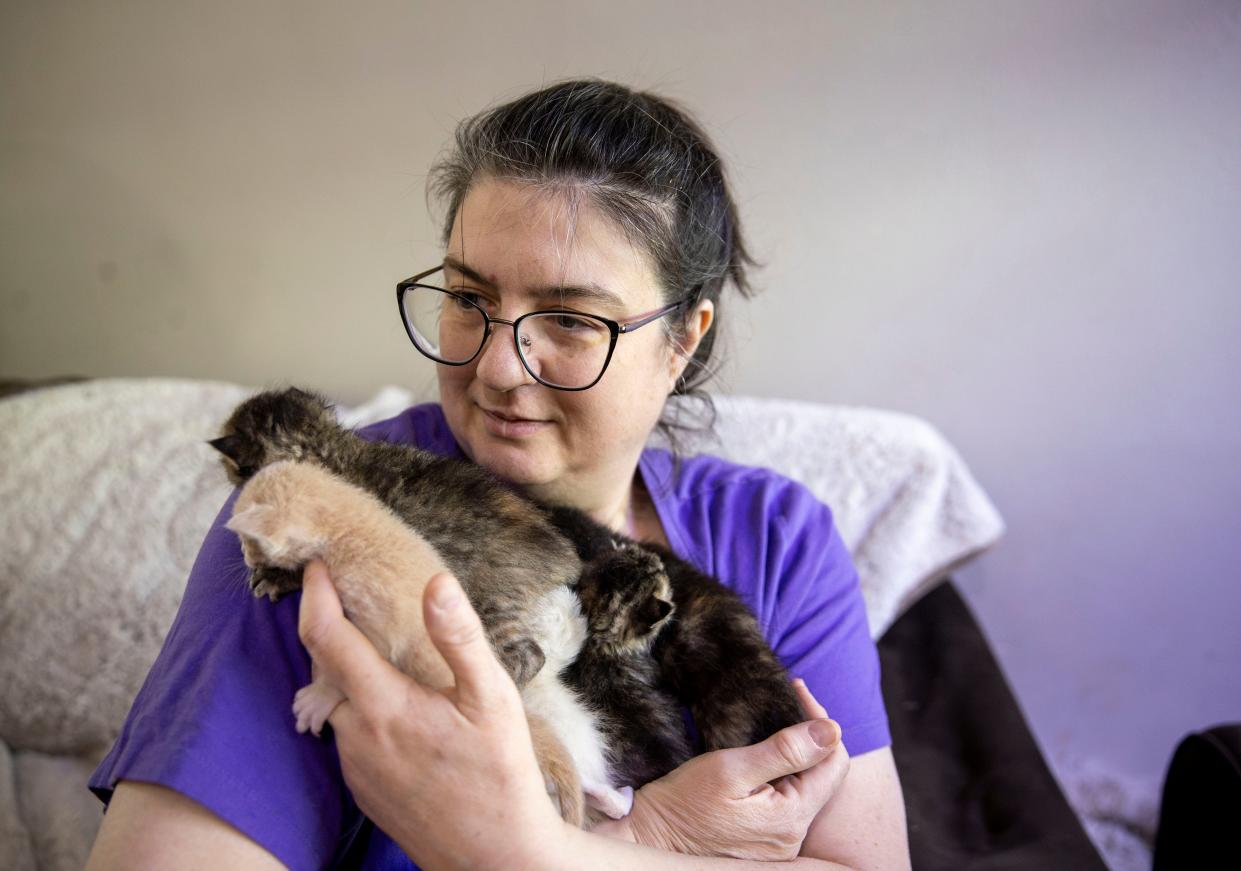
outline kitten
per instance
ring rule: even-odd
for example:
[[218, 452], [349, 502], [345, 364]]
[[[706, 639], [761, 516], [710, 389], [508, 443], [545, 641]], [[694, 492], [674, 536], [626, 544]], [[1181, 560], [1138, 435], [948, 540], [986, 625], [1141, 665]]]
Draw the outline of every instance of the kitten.
[[688, 707], [705, 751], [750, 745], [805, 718], [785, 668], [768, 645], [752, 612], [734, 592], [659, 545], [635, 543], [572, 508], [547, 506], [552, 521], [576, 546], [585, 567], [576, 589], [588, 622], [588, 636], [579, 656], [563, 676], [604, 719], [622, 726], [605, 730], [614, 756], [613, 774], [616, 782], [643, 784], [674, 769], [694, 755], [686, 735], [680, 705]]
[[[282, 461], [263, 467], [242, 489], [226, 527], [239, 534], [247, 566], [298, 570], [313, 557], [325, 560], [345, 613], [388, 661], [423, 685], [437, 689], [454, 685], [453, 673], [426, 634], [422, 610], [423, 595], [428, 578], [447, 568], [437, 552], [421, 537], [369, 493], [312, 464]], [[567, 822], [580, 826], [585, 819], [582, 786], [572, 757], [542, 717], [526, 712], [536, 755], [552, 799]], [[297, 692], [293, 705], [297, 731], [317, 734], [344, 695], [321, 674], [312, 670], [312, 683]], [[552, 636], [541, 640], [547, 650], [558, 651], [562, 646]], [[617, 802], [624, 799], [607, 795], [605, 781], [591, 783], [592, 788]], [[548, 594], [552, 597], [571, 595], [564, 589]], [[597, 767], [606, 773], [601, 753]]]
[[[224, 425], [222, 435], [209, 443], [223, 454], [226, 474], [239, 487], [264, 465], [283, 459], [312, 461], [375, 495], [426, 540], [460, 581], [483, 622], [494, 649], [520, 689], [542, 668], [544, 654], [529, 636], [529, 626], [541, 597], [576, 580], [582, 567], [573, 546], [526, 499], [485, 473], [472, 472], [472, 466], [405, 445], [366, 441], [341, 427], [327, 404], [309, 393], [294, 388], [261, 393], [243, 402]], [[255, 594], [273, 598], [300, 587], [300, 572], [266, 567], [253, 571], [250, 584]]]
[[[429, 543], [463, 584], [501, 658], [520, 688], [526, 688], [549, 660], [548, 689], [571, 693], [556, 709], [577, 710], [552, 720], [558, 728], [585, 715], [603, 735], [611, 759], [610, 782], [638, 786], [667, 773], [694, 755], [683, 726], [681, 703], [691, 710], [707, 751], [753, 743], [804, 717], [788, 676], [764, 639], [755, 617], [734, 593], [665, 550], [626, 539], [576, 509], [544, 505], [523, 496], [476, 465], [437, 456], [410, 446], [367, 441], [342, 428], [323, 399], [296, 388], [259, 394], [240, 405], [211, 444], [223, 453], [229, 478], [240, 485], [263, 466], [286, 458], [315, 462], [375, 495]], [[574, 655], [549, 657], [532, 635], [532, 626], [548, 616], [538, 608], [549, 592], [566, 587], [576, 590], [588, 629]], [[251, 575], [252, 590], [275, 597], [301, 585], [296, 572], [261, 569]]]

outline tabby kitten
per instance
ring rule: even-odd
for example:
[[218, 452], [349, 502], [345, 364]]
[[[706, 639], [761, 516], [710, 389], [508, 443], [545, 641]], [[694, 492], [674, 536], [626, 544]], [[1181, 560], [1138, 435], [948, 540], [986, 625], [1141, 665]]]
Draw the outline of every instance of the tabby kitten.
[[[681, 704], [689, 707], [707, 751], [753, 743], [804, 718], [786, 671], [765, 642], [755, 617], [735, 594], [666, 550], [627, 539], [576, 509], [541, 504], [521, 495], [474, 464], [440, 457], [410, 446], [367, 441], [342, 428], [323, 399], [296, 388], [262, 393], [240, 404], [212, 445], [222, 452], [230, 479], [240, 485], [264, 465], [287, 458], [315, 462], [375, 495], [427, 541], [459, 579], [480, 616], [499, 657], [522, 688], [540, 671], [546, 657], [529, 628], [539, 620], [537, 605], [550, 590], [570, 585], [577, 591], [587, 626], [580, 652], [559, 674], [595, 714], [611, 759], [611, 783], [639, 786], [668, 772], [694, 755], [682, 723]], [[301, 585], [297, 573], [257, 569], [250, 580], [256, 595], [277, 596]]]
[[[528, 632], [535, 608], [546, 593], [573, 583], [581, 572], [580, 560], [571, 544], [528, 501], [508, 486], [466, 464], [405, 445], [366, 441], [340, 426], [329, 406], [317, 397], [296, 388], [261, 393], [241, 403], [224, 425], [222, 435], [208, 443], [222, 453], [227, 477], [239, 487], [265, 465], [285, 459], [312, 461], [376, 496], [425, 539], [459, 580], [481, 619], [496, 653], [520, 688], [541, 669], [545, 657]], [[263, 566], [252, 571], [251, 587], [255, 594], [274, 599], [301, 586], [300, 572]]]

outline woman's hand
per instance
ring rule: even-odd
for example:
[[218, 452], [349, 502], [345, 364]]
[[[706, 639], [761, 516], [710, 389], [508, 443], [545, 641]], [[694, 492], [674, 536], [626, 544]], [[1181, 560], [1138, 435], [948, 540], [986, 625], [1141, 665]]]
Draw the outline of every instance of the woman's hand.
[[848, 773], [849, 759], [842, 742], [840, 729], [808, 691], [800, 679], [794, 683], [809, 721], [782, 730], [761, 743], [747, 747], [717, 751], [694, 758], [664, 777], [643, 786], [635, 795], [633, 810], [627, 818], [596, 827], [595, 831], [680, 853], [769, 861], [791, 860], [797, 856], [811, 823]]
[[305, 567], [298, 633], [316, 664], [347, 697], [330, 715], [345, 779], [362, 811], [424, 868], [513, 867], [542, 864], [564, 840], [564, 826], [547, 795], [535, 758], [519, 693], [489, 647], [478, 618], [455, 579], [444, 573], [430, 579], [423, 599], [427, 633], [452, 670], [457, 686], [439, 692], [422, 687], [390, 665], [345, 617], [325, 565], [316, 559]]

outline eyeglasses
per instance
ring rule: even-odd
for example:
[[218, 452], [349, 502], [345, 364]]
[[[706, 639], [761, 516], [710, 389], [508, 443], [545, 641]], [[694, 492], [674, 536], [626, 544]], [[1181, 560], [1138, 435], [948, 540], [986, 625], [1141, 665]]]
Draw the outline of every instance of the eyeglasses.
[[507, 321], [490, 315], [477, 300], [479, 295], [465, 291], [456, 292], [420, 282], [443, 267], [438, 266], [399, 283], [395, 289], [404, 327], [412, 343], [422, 354], [439, 363], [458, 366], [468, 364], [480, 354], [496, 323], [512, 326], [516, 352], [525, 369], [539, 383], [555, 389], [574, 391], [589, 389], [600, 380], [611, 359], [619, 335], [634, 331], [685, 306], [693, 296], [620, 322], [570, 309], [537, 310]]

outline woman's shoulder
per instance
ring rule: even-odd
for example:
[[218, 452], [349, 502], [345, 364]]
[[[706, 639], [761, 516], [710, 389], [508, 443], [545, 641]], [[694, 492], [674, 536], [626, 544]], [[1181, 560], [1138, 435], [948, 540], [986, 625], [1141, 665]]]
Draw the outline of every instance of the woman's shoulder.
[[656, 500], [691, 511], [713, 515], [743, 515], [752, 523], [762, 519], [764, 526], [815, 523], [827, 530], [832, 526], [832, 511], [803, 483], [767, 467], [742, 464], [717, 455], [705, 454], [676, 458], [667, 449], [656, 448], [643, 451], [642, 470], [648, 490]]
[[752, 585], [766, 579], [770, 585], [790, 581], [795, 573], [777, 570], [780, 563], [811, 546], [827, 547], [847, 561], [848, 557], [836, 533], [831, 510], [803, 484], [766, 467], [744, 465], [718, 456], [702, 454], [677, 460], [665, 449], [644, 451], [641, 465], [645, 481], [674, 551], [731, 586]]
[[460, 450], [449, 428], [440, 403], [428, 402], [411, 406], [393, 417], [371, 423], [355, 430], [357, 435], [369, 441], [379, 441], [410, 445], [429, 451], [447, 456], [460, 456]]

